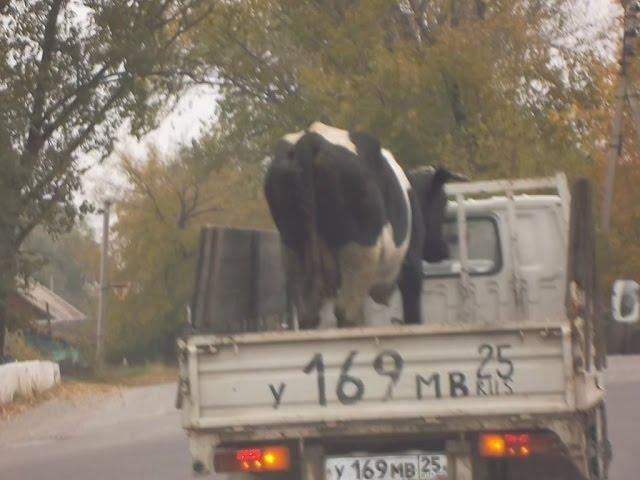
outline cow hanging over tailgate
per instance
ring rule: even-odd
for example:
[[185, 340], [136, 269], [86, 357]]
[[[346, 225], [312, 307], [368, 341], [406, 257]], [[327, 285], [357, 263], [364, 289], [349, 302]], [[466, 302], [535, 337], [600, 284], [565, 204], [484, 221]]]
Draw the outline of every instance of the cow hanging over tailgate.
[[414, 187], [389, 151], [382, 148], [377, 140], [369, 134], [350, 132], [316, 122], [305, 131], [287, 135], [279, 142], [265, 179], [265, 193], [270, 210], [283, 242], [283, 254], [290, 295], [296, 308], [301, 328], [316, 328], [320, 319], [319, 312], [324, 300], [335, 298], [335, 313], [339, 327], [361, 326], [364, 322], [364, 300], [368, 294], [378, 303], [387, 304], [396, 286], [401, 290], [405, 323], [421, 323], [422, 260], [439, 261], [449, 256], [442, 235], [442, 224], [446, 199], [443, 187], [445, 182], [453, 176], [446, 170], [422, 169], [409, 174]]

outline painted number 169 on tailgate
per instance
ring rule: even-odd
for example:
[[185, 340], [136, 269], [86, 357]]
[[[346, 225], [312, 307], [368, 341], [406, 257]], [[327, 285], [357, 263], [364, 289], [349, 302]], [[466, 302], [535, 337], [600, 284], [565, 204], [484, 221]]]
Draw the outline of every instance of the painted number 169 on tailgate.
[[444, 480], [448, 479], [447, 470], [447, 458], [445, 454], [423, 453], [415, 454], [343, 457], [330, 457], [325, 460], [326, 480]]

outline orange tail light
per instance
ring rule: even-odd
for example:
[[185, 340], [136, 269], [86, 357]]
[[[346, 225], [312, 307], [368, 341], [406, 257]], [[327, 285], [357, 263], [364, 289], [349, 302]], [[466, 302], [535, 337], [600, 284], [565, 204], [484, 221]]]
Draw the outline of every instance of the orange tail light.
[[504, 432], [506, 433], [484, 433], [479, 436], [478, 446], [478, 450], [481, 456], [497, 458], [504, 457], [512, 457], [525, 458], [535, 454], [552, 454], [561, 452], [561, 448], [554, 436], [550, 434], [542, 433]]

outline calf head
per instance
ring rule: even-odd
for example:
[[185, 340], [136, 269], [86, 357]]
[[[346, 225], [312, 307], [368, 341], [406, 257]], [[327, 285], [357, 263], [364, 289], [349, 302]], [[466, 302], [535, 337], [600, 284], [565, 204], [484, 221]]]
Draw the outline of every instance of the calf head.
[[423, 247], [422, 258], [429, 262], [437, 262], [449, 258], [449, 251], [443, 235], [443, 227], [447, 198], [444, 188], [445, 183], [452, 180], [462, 181], [467, 179], [444, 168], [422, 167], [408, 172], [408, 177], [416, 196], [423, 220], [425, 236]]

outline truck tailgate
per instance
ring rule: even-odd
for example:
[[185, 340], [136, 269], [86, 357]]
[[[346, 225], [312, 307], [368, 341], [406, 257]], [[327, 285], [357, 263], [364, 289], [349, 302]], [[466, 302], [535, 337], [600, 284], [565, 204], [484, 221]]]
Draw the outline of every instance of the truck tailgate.
[[286, 425], [393, 419], [428, 418], [465, 415], [524, 414], [559, 412], [573, 408], [575, 402], [568, 326], [556, 325], [512, 324], [511, 326], [463, 325], [410, 326], [297, 332], [273, 332], [227, 336], [193, 336], [181, 345], [183, 376], [188, 373], [189, 391], [184, 407], [184, 427], [194, 429], [221, 430]]

